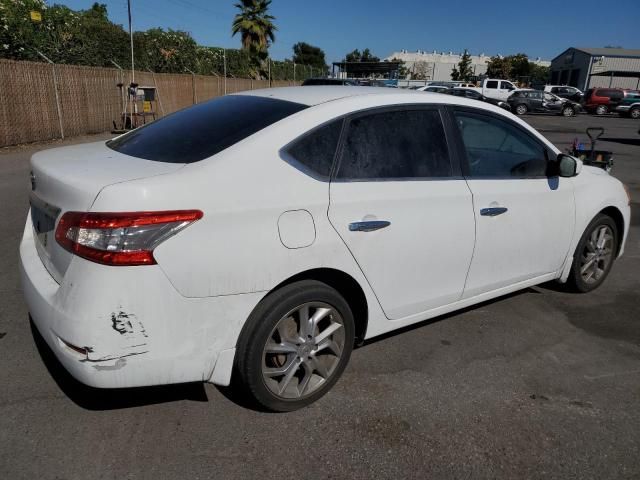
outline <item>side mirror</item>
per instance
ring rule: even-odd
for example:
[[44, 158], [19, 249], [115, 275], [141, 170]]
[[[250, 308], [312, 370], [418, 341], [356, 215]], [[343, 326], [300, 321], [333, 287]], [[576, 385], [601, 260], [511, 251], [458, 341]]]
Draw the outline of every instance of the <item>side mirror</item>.
[[558, 175], [561, 177], [573, 177], [579, 174], [582, 168], [582, 161], [576, 158], [566, 154], [562, 153], [557, 156]]

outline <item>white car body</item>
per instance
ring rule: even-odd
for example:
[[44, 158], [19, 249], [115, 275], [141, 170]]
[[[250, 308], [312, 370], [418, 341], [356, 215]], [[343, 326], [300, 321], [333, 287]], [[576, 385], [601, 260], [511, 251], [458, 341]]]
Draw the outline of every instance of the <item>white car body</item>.
[[[552, 179], [467, 179], [460, 177], [411, 181], [323, 181], [306, 174], [286, 159], [281, 149], [316, 126], [354, 112], [406, 105], [460, 106], [491, 113], [517, 125], [557, 155], [560, 151], [529, 125], [498, 107], [457, 97], [375, 88], [331, 87], [294, 87], [247, 92], [240, 94], [281, 99], [311, 106], [267, 127], [207, 159], [188, 164], [165, 163], [134, 158], [112, 150], [101, 142], [47, 150], [33, 155], [33, 201], [57, 212], [56, 223], [66, 211], [97, 212], [125, 212], [200, 209], [202, 218], [158, 245], [152, 253], [158, 264], [137, 266], [106, 266], [69, 253], [51, 238], [37, 239], [30, 212], [20, 247], [23, 292], [33, 321], [51, 349], [70, 373], [84, 384], [105, 388], [128, 387], [198, 381], [229, 385], [238, 339], [247, 317], [267, 294], [293, 278], [340, 277], [356, 284], [367, 304], [357, 329], [362, 340], [553, 279], [566, 280], [575, 248], [585, 228], [598, 212], [615, 208], [622, 222], [619, 256], [628, 232], [630, 208], [621, 183], [602, 170], [584, 166], [576, 177]], [[349, 230], [349, 223], [373, 219], [391, 221], [390, 228], [368, 233]], [[495, 217], [479, 216], [479, 208], [509, 206], [509, 214]]]

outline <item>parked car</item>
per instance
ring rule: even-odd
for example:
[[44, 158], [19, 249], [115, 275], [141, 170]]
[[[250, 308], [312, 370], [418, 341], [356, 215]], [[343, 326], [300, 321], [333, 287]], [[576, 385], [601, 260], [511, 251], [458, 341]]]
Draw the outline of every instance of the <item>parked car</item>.
[[510, 107], [508, 103], [498, 100], [490, 98], [484, 96], [474, 89], [468, 88], [454, 88], [444, 92], [456, 96], [464, 97], [492, 104], [500, 107], [506, 110], [510, 111]]
[[580, 104], [569, 100], [560, 98], [553, 94], [531, 89], [515, 91], [507, 101], [514, 113], [521, 115], [528, 113], [549, 113], [560, 114], [564, 116], [573, 116], [581, 110]]
[[561, 152], [530, 125], [490, 104], [453, 96], [361, 87], [290, 87], [243, 92], [218, 98], [184, 109], [111, 140], [41, 151], [31, 158], [30, 207], [19, 252], [22, 288], [34, 326], [62, 364], [78, 380], [93, 387], [112, 388], [203, 381], [239, 388], [263, 408], [285, 412], [310, 404], [331, 389], [345, 368], [354, 344], [412, 324], [554, 279], [587, 293], [602, 284], [624, 247], [630, 220], [629, 198], [620, 181]]
[[614, 110], [624, 116], [628, 116], [632, 118], [636, 119], [640, 118], [640, 92], [634, 91], [628, 91], [630, 92], [625, 92], [625, 96], [616, 107]]
[[497, 100], [506, 101], [511, 94], [518, 89], [511, 81], [496, 79], [485, 79], [479, 87], [472, 88], [488, 98], [492, 98]]
[[330, 85], [337, 86], [356, 86], [359, 84], [355, 81], [350, 79], [328, 78], [308, 78], [303, 81], [302, 86], [326, 86]]
[[584, 106], [586, 111], [590, 113], [594, 113], [598, 115], [603, 115], [613, 111], [624, 97], [624, 90], [612, 88], [591, 88], [585, 93]]
[[434, 86], [425, 86], [417, 88], [418, 91], [422, 91], [438, 93], [448, 93], [451, 89], [450, 87], [442, 86], [438, 86], [432, 85]]
[[579, 103], [581, 102], [584, 96], [583, 92], [575, 87], [563, 85], [544, 85], [544, 91], [556, 95], [561, 98], [565, 98], [572, 101]]

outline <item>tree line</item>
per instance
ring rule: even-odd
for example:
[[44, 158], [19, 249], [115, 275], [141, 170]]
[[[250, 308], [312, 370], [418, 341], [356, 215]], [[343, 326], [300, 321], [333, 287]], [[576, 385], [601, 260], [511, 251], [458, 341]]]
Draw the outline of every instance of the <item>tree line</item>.
[[[230, 76], [249, 78], [266, 78], [270, 72], [272, 78], [288, 80], [324, 75], [328, 69], [322, 49], [301, 41], [294, 45], [292, 58], [277, 62], [268, 58], [268, 49], [275, 40], [274, 17], [269, 14], [270, 0], [242, 0], [236, 5], [238, 12], [231, 24], [231, 33], [241, 37], [241, 49], [229, 49], [198, 45], [188, 32], [170, 29], [154, 28], [133, 33], [135, 68], [161, 73], [193, 73], [207, 75], [222, 75], [226, 72]], [[55, 63], [107, 67], [131, 68], [130, 38], [127, 30], [109, 20], [106, 4], [95, 3], [87, 10], [75, 10], [63, 5], [47, 6], [43, 0], [0, 0], [0, 58], [20, 60], [43, 61], [42, 54]]]
[[[542, 66], [530, 61], [527, 55], [523, 53], [506, 56], [492, 56], [487, 64], [486, 76], [494, 78], [508, 79], [528, 83], [545, 83], [549, 80], [550, 72], [549, 67]], [[460, 61], [452, 70], [451, 75], [452, 80], [459, 81], [471, 81], [475, 75], [471, 67], [471, 57], [466, 48]]]

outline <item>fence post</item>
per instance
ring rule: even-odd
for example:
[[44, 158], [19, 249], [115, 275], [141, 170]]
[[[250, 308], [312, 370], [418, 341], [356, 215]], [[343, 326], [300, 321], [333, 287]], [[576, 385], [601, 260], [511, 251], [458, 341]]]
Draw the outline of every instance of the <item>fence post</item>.
[[59, 126], [61, 137], [63, 140], [65, 138], [64, 133], [61, 108], [58, 89], [58, 85], [56, 71], [54, 62], [52, 61], [41, 52], [37, 50], [35, 51], [50, 64], [51, 64], [52, 68], [54, 86], [54, 90], [56, 102], [56, 106]]
[[191, 74], [192, 76], [192, 104], [197, 104], [197, 97], [195, 79], [195, 73], [191, 70], [185, 67], [185, 70]]
[[152, 70], [148, 69], [147, 69], [152, 75], [154, 86], [156, 89], [156, 94], [162, 115], [163, 116], [165, 115], [163, 107], [159, 89], [158, 90], [155, 74]]
[[223, 64], [224, 84], [224, 93], [226, 96], [227, 92], [227, 74], [226, 55], [226, 49], [223, 48]]

